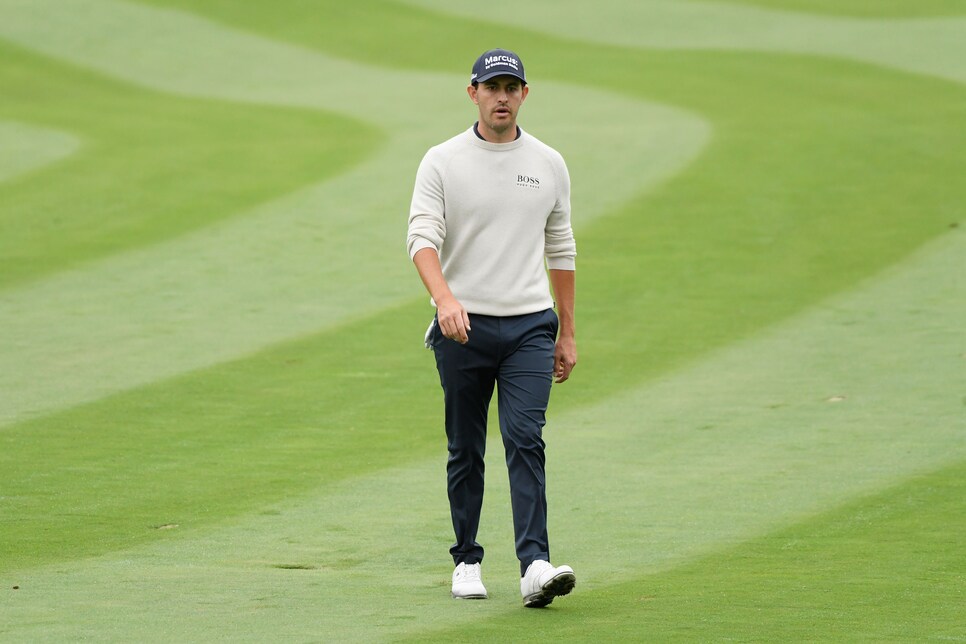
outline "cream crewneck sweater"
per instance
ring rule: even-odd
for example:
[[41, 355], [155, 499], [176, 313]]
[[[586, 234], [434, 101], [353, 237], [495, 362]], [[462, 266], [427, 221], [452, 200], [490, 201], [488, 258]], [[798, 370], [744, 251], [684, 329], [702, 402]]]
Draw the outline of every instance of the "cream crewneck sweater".
[[549, 269], [575, 270], [576, 248], [570, 221], [570, 178], [561, 154], [523, 131], [515, 141], [498, 145], [479, 138], [471, 128], [428, 151], [418, 169], [409, 218], [408, 243], [410, 258], [423, 248], [435, 248], [439, 255], [443, 273], [451, 291], [469, 313], [499, 316], [508, 316], [537, 312], [554, 306], [544, 262]]

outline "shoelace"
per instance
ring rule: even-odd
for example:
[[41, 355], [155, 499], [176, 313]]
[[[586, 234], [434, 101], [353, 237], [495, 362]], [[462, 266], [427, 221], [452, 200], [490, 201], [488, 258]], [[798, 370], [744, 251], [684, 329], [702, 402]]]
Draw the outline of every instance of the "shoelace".
[[466, 581], [475, 581], [480, 580], [480, 569], [478, 565], [465, 565], [463, 569], [463, 576]]

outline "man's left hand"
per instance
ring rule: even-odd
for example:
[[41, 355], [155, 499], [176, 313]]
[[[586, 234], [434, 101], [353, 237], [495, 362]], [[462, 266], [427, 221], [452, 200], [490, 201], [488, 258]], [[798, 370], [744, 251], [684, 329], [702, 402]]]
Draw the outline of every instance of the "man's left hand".
[[577, 361], [577, 351], [575, 338], [569, 337], [560, 337], [556, 342], [554, 358], [554, 378], [557, 383], [565, 382], [569, 377]]

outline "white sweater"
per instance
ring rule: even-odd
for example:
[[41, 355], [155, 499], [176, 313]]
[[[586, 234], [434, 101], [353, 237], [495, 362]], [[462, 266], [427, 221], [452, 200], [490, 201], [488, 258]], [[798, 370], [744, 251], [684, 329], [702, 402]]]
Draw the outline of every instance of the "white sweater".
[[437, 250], [445, 279], [454, 295], [469, 313], [506, 316], [537, 312], [554, 306], [544, 262], [549, 269], [575, 270], [576, 248], [570, 220], [570, 179], [564, 160], [558, 152], [525, 132], [511, 143], [495, 144], [480, 139], [471, 128], [428, 151], [418, 169], [409, 218], [408, 243], [410, 258], [425, 247]]

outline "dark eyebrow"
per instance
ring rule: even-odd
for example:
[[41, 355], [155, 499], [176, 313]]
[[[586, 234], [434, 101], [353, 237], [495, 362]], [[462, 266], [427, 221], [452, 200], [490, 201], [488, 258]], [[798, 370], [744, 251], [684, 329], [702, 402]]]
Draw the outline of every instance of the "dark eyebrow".
[[[481, 83], [487, 87], [498, 87], [499, 83], [495, 80], [488, 80]], [[507, 82], [506, 85], [508, 87], [518, 87], [523, 86], [519, 80], [512, 80], [514, 81]]]

